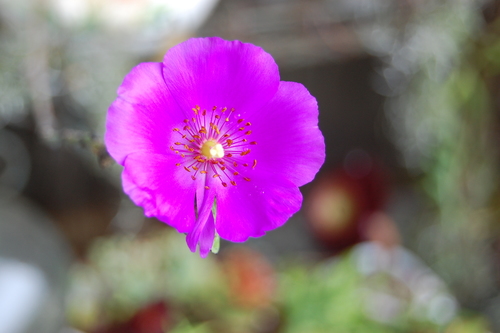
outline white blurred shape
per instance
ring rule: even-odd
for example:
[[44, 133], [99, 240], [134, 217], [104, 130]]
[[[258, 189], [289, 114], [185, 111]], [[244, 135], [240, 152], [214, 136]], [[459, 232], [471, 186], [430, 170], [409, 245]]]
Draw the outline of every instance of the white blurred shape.
[[11, 260], [0, 260], [0, 332], [5, 333], [17, 333], [26, 332], [31, 323], [30, 318], [34, 318], [38, 313], [49, 290], [48, 283], [42, 271], [34, 266]]
[[[68, 247], [50, 219], [34, 206], [20, 196], [7, 198], [0, 196], [0, 277], [0, 311], [0, 333], [56, 333], [64, 326], [64, 311], [63, 302], [65, 290], [66, 277], [71, 255]], [[9, 313], [20, 306], [22, 312]], [[12, 331], [7, 330], [3, 325], [7, 325], [8, 320]], [[3, 266], [5, 263], [16, 263], [17, 266]], [[13, 308], [6, 312], [5, 308]]]
[[451, 321], [456, 314], [458, 307], [457, 301], [449, 296], [441, 294], [435, 297], [429, 302], [428, 315], [429, 319], [433, 321], [438, 324], [442, 325]]
[[81, 25], [90, 14], [90, 4], [88, 0], [52, 0], [54, 11], [64, 24], [69, 25]]
[[377, 272], [389, 270], [391, 265], [391, 251], [382, 247], [374, 242], [366, 242], [362, 243], [355, 247], [353, 252], [357, 268], [362, 275], [369, 275], [377, 273]]
[[121, 0], [51, 0], [51, 5], [55, 14], [60, 20], [64, 24], [71, 26], [78, 26], [87, 22], [122, 30], [127, 30], [148, 29], [151, 25], [164, 30], [174, 29], [177, 33], [196, 29], [203, 23], [219, 0], [129, 0], [125, 1]]
[[[186, 0], [182, 1], [174, 0], [168, 0], [169, 5], [172, 11], [172, 15], [178, 19], [179, 24], [179, 28], [183, 30], [185, 29], [192, 30], [196, 29], [206, 20], [213, 9], [218, 2], [218, 0]], [[163, 0], [155, 0], [157, 3]]]
[[383, 322], [390, 322], [395, 319], [407, 308], [415, 315], [421, 318], [425, 318], [439, 325], [443, 325], [449, 322], [456, 316], [459, 306], [457, 301], [448, 291], [445, 284], [435, 273], [410, 251], [400, 246], [396, 246], [392, 248], [385, 248], [375, 242], [365, 242], [356, 246], [353, 250], [353, 258], [359, 272], [368, 278], [381, 273], [392, 280], [392, 285], [399, 285], [410, 294], [398, 294], [399, 288], [393, 289], [391, 293], [378, 291], [367, 287], [365, 291], [367, 297], [366, 308], [367, 314], [375, 320]]
[[369, 292], [367, 296], [366, 306], [365, 310], [370, 317], [375, 320], [388, 323], [392, 321], [398, 317], [402, 312], [404, 308], [405, 304], [401, 299], [385, 293], [373, 292]]

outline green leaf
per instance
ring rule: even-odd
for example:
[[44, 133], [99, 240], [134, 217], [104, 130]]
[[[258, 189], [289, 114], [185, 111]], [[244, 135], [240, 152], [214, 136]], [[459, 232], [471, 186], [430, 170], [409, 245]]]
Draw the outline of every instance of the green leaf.
[[[215, 230], [215, 235], [213, 243], [211, 250], [212, 253], [216, 254], [219, 252], [220, 246], [220, 238], [217, 232]], [[216, 221], [217, 211], [217, 203], [216, 198], [214, 198], [214, 202], [212, 208], [212, 212], [214, 220], [215, 221]]]
[[220, 246], [220, 238], [217, 232], [215, 232], [215, 235], [213, 243], [211, 250], [212, 253], [217, 254], [219, 252]]

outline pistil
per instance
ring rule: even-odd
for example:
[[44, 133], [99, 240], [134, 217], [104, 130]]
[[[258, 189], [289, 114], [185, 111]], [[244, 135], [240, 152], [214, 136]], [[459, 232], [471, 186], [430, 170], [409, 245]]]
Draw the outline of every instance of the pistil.
[[224, 149], [222, 145], [215, 140], [211, 139], [209, 140], [208, 140], [202, 145], [201, 150], [202, 155], [203, 155], [208, 158], [223, 158], [225, 154], [224, 153]]

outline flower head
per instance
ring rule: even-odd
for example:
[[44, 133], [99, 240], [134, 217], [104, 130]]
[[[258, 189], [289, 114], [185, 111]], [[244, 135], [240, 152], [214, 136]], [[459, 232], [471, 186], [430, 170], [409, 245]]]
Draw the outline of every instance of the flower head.
[[316, 101], [302, 84], [280, 81], [278, 67], [270, 55], [257, 46], [236, 41], [226, 41], [219, 38], [193, 38], [170, 49], [166, 54], [162, 63], [142, 63], [135, 67], [125, 78], [118, 90], [118, 97], [109, 108], [106, 126], [105, 142], [111, 156], [123, 166], [122, 181], [124, 190], [136, 204], [143, 207], [146, 215], [156, 217], [187, 235], [187, 243], [193, 253], [199, 245], [201, 256], [207, 256], [216, 235], [230, 241], [241, 242], [251, 237], [257, 237], [284, 224], [301, 207], [302, 197], [298, 187], [311, 181], [324, 161], [325, 150], [323, 137], [318, 128], [318, 110]]

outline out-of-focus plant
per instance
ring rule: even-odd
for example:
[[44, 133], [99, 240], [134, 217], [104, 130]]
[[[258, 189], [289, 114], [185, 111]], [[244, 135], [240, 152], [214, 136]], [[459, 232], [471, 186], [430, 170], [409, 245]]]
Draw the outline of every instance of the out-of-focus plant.
[[383, 325], [368, 320], [363, 312], [363, 302], [358, 288], [361, 277], [349, 260], [339, 260], [334, 266], [318, 267], [312, 270], [305, 267], [297, 267], [293, 268], [283, 276], [283, 282], [281, 286], [284, 304], [284, 309], [287, 319], [285, 332], [325, 332], [334, 327], [340, 331], [360, 331], [380, 332], [384, 331]]
[[136, 328], [147, 315], [141, 313], [155, 313], [156, 320], [162, 320], [166, 329], [171, 329], [175, 332], [244, 332], [263, 331], [258, 327], [276, 326], [277, 311], [273, 306], [275, 298], [275, 274], [273, 269], [264, 257], [253, 251], [235, 248], [217, 262], [215, 256], [202, 259], [194, 255], [184, 246], [184, 237], [173, 232], [169, 229], [164, 229], [154, 235], [137, 237], [117, 236], [97, 241], [91, 249], [87, 263], [76, 265], [71, 273], [71, 284], [67, 312], [70, 323], [77, 328], [92, 332], [115, 332], [118, 327], [136, 327], [134, 333], [149, 333]]
[[[205, 260], [191, 256], [189, 251], [185, 251], [182, 238], [176, 237], [172, 234], [163, 232], [158, 235], [141, 239], [123, 235], [97, 241], [89, 254], [90, 265], [78, 265], [74, 267], [68, 314], [70, 319], [81, 328], [88, 329], [100, 322], [111, 322], [124, 320], [143, 307], [154, 301], [165, 300], [169, 302], [196, 305], [202, 308], [208, 304], [212, 306], [220, 306], [219, 302], [226, 297], [221, 282], [221, 273], [212, 258]], [[190, 310], [197, 312], [196, 306]]]
[[492, 244], [499, 238], [496, 226], [498, 203], [494, 196], [498, 189], [498, 149], [495, 143], [495, 127], [497, 122], [494, 105], [498, 94], [497, 81], [499, 62], [495, 56], [500, 38], [497, 22], [489, 23], [484, 21], [482, 10], [483, 1], [432, 1], [424, 4], [416, 10], [405, 24], [405, 28], [394, 42], [392, 52], [382, 58], [387, 64], [380, 72], [386, 83], [378, 85], [380, 92], [388, 96], [387, 113], [393, 125], [395, 141], [401, 149], [405, 164], [417, 178], [430, 199], [429, 213], [421, 217], [423, 225], [431, 225], [413, 245], [447, 282], [463, 304], [487, 311], [492, 305], [488, 300], [498, 293], [498, 286], [495, 275], [495, 255]]
[[454, 299], [439, 278], [409, 252], [398, 246], [388, 250], [374, 243], [363, 243], [332, 261], [321, 262], [314, 265], [299, 263], [282, 265], [279, 271], [259, 253], [244, 247], [231, 247], [223, 249], [221, 256], [202, 259], [191, 254], [183, 244], [183, 237], [166, 228], [154, 234], [132, 237], [122, 235], [100, 240], [92, 247], [87, 263], [75, 266], [71, 273], [71, 287], [68, 296], [68, 320], [73, 327], [94, 333], [132, 332], [136, 333], [185, 332], [220, 332], [224, 333], [245, 332], [265, 333], [278, 332], [437, 332], [447, 329], [459, 329], [467, 333], [486, 333], [486, 322], [479, 317], [458, 316]]
[[[335, 261], [325, 262], [313, 267], [298, 265], [285, 271], [281, 279], [280, 294], [283, 306], [284, 332], [438, 332], [448, 326], [454, 315], [449, 306], [453, 307], [453, 300], [438, 278], [407, 251], [399, 247], [387, 250], [374, 243], [364, 243], [356, 247], [349, 253], [339, 256]], [[486, 332], [486, 325], [474, 329], [465, 332]]]
[[0, 0], [0, 126], [17, 125], [25, 120], [26, 116], [32, 113], [39, 135], [48, 141], [58, 143], [66, 138], [66, 130], [72, 130], [70, 140], [75, 137], [74, 131], [78, 130], [84, 144], [102, 135], [105, 114], [125, 73], [141, 59], [156, 57], [157, 53], [163, 54], [173, 40], [182, 39], [191, 34], [207, 17], [218, 0], [189, 0], [185, 1], [159, 0], [138, 1], [52, 0], [48, 1], [32, 0], [15, 1]]

